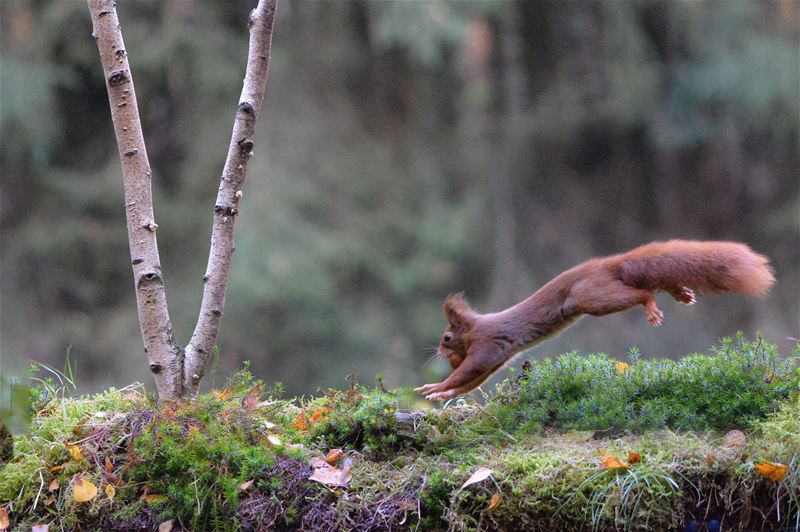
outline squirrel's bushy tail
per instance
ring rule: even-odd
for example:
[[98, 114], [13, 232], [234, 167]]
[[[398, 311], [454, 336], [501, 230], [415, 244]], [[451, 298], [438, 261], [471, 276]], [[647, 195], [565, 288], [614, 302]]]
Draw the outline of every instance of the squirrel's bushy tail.
[[624, 283], [636, 288], [674, 292], [685, 286], [696, 291], [715, 292], [733, 291], [755, 296], [765, 296], [775, 280], [768, 258], [753, 251], [745, 244], [730, 242], [708, 242], [672, 240], [667, 242], [658, 242], [646, 245], [616, 257], [619, 262], [619, 276]]

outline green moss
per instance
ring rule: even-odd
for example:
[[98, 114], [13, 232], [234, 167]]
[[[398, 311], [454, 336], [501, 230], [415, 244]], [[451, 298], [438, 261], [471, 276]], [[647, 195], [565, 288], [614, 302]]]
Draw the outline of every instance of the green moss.
[[[605, 355], [568, 355], [533, 365], [522, 380], [502, 384], [499, 394], [480, 406], [467, 398], [416, 415], [408, 426], [397, 426], [397, 395], [355, 385], [301, 402], [283, 400], [244, 370], [233, 377], [223, 390], [205, 393], [194, 402], [154, 404], [138, 386], [77, 399], [57, 394], [32, 421], [30, 434], [17, 437], [14, 456], [0, 474], [0, 503], [11, 509], [12, 526], [22, 529], [36, 523], [56, 523], [64, 529], [153, 529], [168, 518], [192, 530], [363, 528], [594, 530], [680, 529], [687, 521], [717, 518], [741, 528], [776, 528], [800, 521], [800, 398], [792, 394], [799, 375], [795, 361], [779, 361], [773, 348], [759, 339], [751, 343], [741, 339], [724, 343], [710, 355], [693, 355], [676, 362], [632, 360], [624, 373]], [[342, 447], [353, 477], [346, 489], [332, 489], [309, 480], [313, 470], [307, 461]], [[72, 489], [78, 473], [95, 484], [100, 492], [90, 503], [75, 503]], [[763, 460], [787, 466], [784, 477], [770, 480], [755, 470]], [[742, 446], [726, 445], [724, 430], [733, 425], [748, 432]], [[491, 469], [490, 477], [465, 487], [463, 483], [481, 466]], [[626, 466], [603, 470], [603, 460], [612, 455]], [[112, 483], [116, 487], [113, 501], [104, 490]], [[48, 490], [55, 478], [61, 487]], [[68, 444], [78, 444], [77, 456]]]

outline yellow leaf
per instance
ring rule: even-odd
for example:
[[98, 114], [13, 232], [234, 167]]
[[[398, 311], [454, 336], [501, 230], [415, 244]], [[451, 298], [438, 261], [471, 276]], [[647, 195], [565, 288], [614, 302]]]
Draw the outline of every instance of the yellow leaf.
[[615, 364], [615, 368], [618, 375], [620, 375], [624, 374], [626, 370], [629, 366], [629, 364], [620, 361], [616, 361]]
[[774, 481], [781, 481], [786, 476], [788, 469], [786, 465], [778, 463], [774, 463], [767, 461], [756, 464], [754, 468], [757, 473]]
[[490, 511], [494, 509], [500, 505], [502, 497], [500, 492], [496, 491], [492, 496], [488, 507], [486, 509]]
[[84, 458], [82, 450], [79, 445], [68, 443], [67, 442], [66, 446], [73, 460], [80, 461]]
[[111, 484], [106, 484], [104, 491], [107, 497], [112, 500], [114, 499], [116, 492], [116, 491], [115, 487]]
[[82, 478], [78, 478], [74, 481], [73, 492], [73, 497], [76, 502], [88, 502], [95, 498], [97, 494], [97, 487], [90, 481]]
[[612, 455], [607, 455], [602, 459], [600, 461], [598, 467], [600, 469], [614, 469], [627, 468], [628, 464], [623, 461], [620, 461], [616, 456]]
[[6, 507], [0, 507], [0, 531], [5, 531], [9, 529], [10, 525], [10, 521]]

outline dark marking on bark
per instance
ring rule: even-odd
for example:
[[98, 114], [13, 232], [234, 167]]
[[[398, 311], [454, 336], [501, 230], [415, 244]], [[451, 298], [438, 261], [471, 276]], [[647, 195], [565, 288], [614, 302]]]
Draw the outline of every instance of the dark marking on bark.
[[124, 153], [125, 156], [130, 157], [137, 154], [138, 153], [138, 149], [131, 149], [133, 150], [129, 150]]
[[218, 317], [222, 315], [222, 311], [218, 309], [211, 310], [213, 315]]
[[204, 283], [208, 281], [210, 278], [211, 277], [207, 274], [203, 276], [203, 279], [202, 277]]
[[122, 70], [114, 71], [108, 79], [108, 82], [111, 87], [115, 87], [129, 82], [130, 79], [123, 69]]
[[234, 207], [219, 205], [215, 205], [214, 212], [219, 215], [234, 216], [238, 214], [238, 210]]
[[245, 155], [249, 154], [252, 150], [254, 144], [251, 138], [245, 138], [240, 140], [236, 143], [240, 146], [240, 154]]
[[254, 109], [252, 105], [248, 102], [247, 101], [240, 103], [237, 109], [245, 114], [251, 115], [254, 115]]
[[125, 57], [126, 53], [127, 52], [123, 49], [119, 49], [115, 50], [115, 56], [119, 59]]
[[98, 13], [98, 17], [103, 17], [108, 15], [112, 13], [109, 11], [102, 11]]
[[160, 373], [162, 371], [162, 367], [159, 363], [155, 362], [149, 363], [149, 367], [152, 372], [156, 374]]
[[[161, 277], [159, 271], [147, 271], [140, 275], [137, 284], [137, 289], [141, 288], [145, 285], [155, 282], [161, 281]], [[149, 303], [153, 303], [150, 300]]]
[[134, 260], [133, 258], [132, 264], [135, 265], [141, 264], [141, 263], [145, 261], [141, 258], [135, 258]]

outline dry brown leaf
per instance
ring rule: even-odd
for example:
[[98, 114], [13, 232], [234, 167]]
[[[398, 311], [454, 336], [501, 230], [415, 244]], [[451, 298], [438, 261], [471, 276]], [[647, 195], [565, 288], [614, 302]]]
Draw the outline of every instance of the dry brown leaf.
[[707, 455], [705, 459], [707, 464], [712, 464], [716, 459], [718, 455], [718, 451], [712, 451], [707, 454]]
[[60, 486], [60, 482], [58, 478], [54, 478], [50, 483], [48, 487], [48, 491], [55, 491], [59, 490]]
[[496, 491], [492, 496], [488, 507], [486, 509], [490, 511], [496, 508], [501, 504], [502, 496], [500, 492], [501, 491]]
[[316, 468], [308, 479], [330, 486], [346, 487], [352, 478], [349, 466], [342, 469], [325, 464], [324, 467]]
[[115, 499], [114, 498], [116, 493], [116, 489], [113, 484], [106, 484], [104, 490], [106, 496], [111, 500]]
[[173, 527], [174, 520], [170, 518], [170, 520], [160, 523], [158, 528], [158, 532], [171, 532]]
[[248, 410], [251, 410], [259, 406], [260, 401], [259, 394], [261, 390], [261, 386], [256, 384], [244, 398], [242, 402], [243, 407]]
[[746, 445], [747, 441], [746, 434], [739, 430], [731, 430], [726, 434], [725, 439], [725, 446], [730, 447], [742, 447]]
[[82, 450], [78, 444], [67, 443], [66, 446], [73, 460], [80, 461], [84, 458]]
[[216, 394], [216, 399], [221, 401], [222, 400], [226, 399], [230, 394], [230, 390], [227, 388]]
[[251, 479], [242, 483], [239, 487], [242, 492], [246, 491], [251, 487], [255, 480]]
[[3, 507], [0, 507], [0, 531], [7, 531], [10, 527], [10, 521], [7, 508]]
[[788, 469], [786, 465], [767, 461], [763, 461], [755, 465], [754, 469], [759, 474], [774, 481], [780, 481], [784, 479], [787, 473]]
[[327, 454], [324, 461], [331, 465], [335, 465], [345, 453], [340, 449], [336, 448], [337, 449], [331, 449]]
[[638, 463], [642, 461], [642, 456], [638, 453], [633, 452], [629, 452], [628, 455], [627, 460], [628, 464], [634, 464]]
[[144, 496], [144, 500], [149, 504], [154, 504], [159, 503], [167, 499], [165, 495], [157, 494], [149, 494]]
[[614, 469], [627, 468], [628, 464], [623, 461], [620, 461], [616, 456], [612, 455], [607, 455], [602, 459], [601, 459], [598, 465], [598, 469]]
[[90, 416], [86, 415], [88, 416], [85, 416], [73, 427], [72, 432], [73, 434], [77, 435], [81, 432], [82, 428], [90, 418]]
[[97, 487], [90, 481], [79, 477], [75, 479], [73, 486], [73, 497], [76, 502], [89, 502], [97, 496]]
[[48, 532], [49, 530], [49, 525], [47, 524], [36, 524], [32, 526], [31, 531], [32, 532]]
[[105, 469], [106, 473], [113, 473], [113, 465], [109, 457], [107, 456], [106, 455], [104, 462]]
[[463, 489], [468, 486], [472, 484], [480, 482], [491, 476], [492, 470], [488, 468], [484, 467], [480, 467], [473, 473], [469, 479], [462, 484], [461, 489]]

